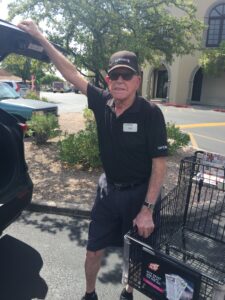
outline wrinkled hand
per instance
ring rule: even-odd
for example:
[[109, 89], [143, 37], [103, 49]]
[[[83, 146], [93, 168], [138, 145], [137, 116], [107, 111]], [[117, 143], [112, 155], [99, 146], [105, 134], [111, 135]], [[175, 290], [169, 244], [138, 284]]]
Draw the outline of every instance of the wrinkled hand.
[[25, 31], [34, 37], [36, 37], [37, 38], [42, 36], [42, 34], [37, 25], [33, 21], [29, 19], [30, 20], [24, 20], [17, 25], [19, 28]]
[[136, 225], [138, 229], [138, 234], [143, 237], [146, 238], [150, 236], [154, 229], [154, 224], [152, 216], [152, 212], [146, 207], [142, 207], [142, 209], [141, 210], [133, 221], [133, 225], [135, 226]]

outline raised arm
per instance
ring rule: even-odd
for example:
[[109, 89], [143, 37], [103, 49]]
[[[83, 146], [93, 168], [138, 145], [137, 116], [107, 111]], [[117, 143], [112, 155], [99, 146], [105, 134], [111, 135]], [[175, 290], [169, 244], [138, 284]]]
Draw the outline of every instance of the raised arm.
[[75, 65], [74, 65], [60, 52], [47, 40], [38, 28], [36, 24], [31, 20], [25, 20], [18, 24], [19, 28], [25, 31], [31, 35], [34, 38], [40, 42], [46, 52], [53, 63], [60, 72], [64, 78], [72, 84], [77, 88], [84, 94], [86, 95], [87, 93], [87, 88], [88, 82], [77, 70]]

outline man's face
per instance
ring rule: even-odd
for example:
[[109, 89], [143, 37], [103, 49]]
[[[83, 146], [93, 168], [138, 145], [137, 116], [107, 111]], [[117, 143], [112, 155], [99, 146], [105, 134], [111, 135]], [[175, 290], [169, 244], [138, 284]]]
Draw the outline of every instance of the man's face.
[[123, 101], [131, 99], [133, 99], [139, 87], [140, 83], [140, 77], [135, 73], [131, 70], [127, 68], [117, 68], [109, 73], [108, 87], [111, 94], [115, 100]]

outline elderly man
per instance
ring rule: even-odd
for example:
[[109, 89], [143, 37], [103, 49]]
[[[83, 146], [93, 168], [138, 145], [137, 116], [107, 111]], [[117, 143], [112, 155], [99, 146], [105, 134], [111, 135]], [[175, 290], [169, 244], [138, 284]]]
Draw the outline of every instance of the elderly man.
[[[109, 246], [123, 246], [123, 235], [136, 224], [140, 236], [147, 238], [154, 230], [153, 214], [154, 206], [159, 196], [166, 169], [167, 143], [165, 121], [159, 108], [137, 95], [141, 80], [136, 54], [126, 51], [120, 51], [113, 54], [110, 58], [107, 77], [108, 91], [103, 90], [92, 85], [77, 71], [76, 67], [51, 45], [31, 20], [25, 20], [17, 26], [29, 33], [40, 42], [52, 61], [67, 81], [71, 83], [88, 97], [88, 106], [94, 113], [97, 125], [100, 154], [105, 174], [100, 177], [97, 194], [91, 215], [85, 265], [86, 285], [86, 292], [82, 300], [98, 300], [95, 290], [96, 280], [105, 248]], [[126, 286], [120, 296], [120, 300], [133, 299], [132, 287]]]

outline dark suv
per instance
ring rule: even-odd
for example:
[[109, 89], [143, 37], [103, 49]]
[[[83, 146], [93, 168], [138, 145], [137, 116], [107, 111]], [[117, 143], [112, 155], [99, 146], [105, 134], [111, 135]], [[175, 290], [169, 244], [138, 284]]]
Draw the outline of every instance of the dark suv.
[[[23, 125], [13, 116], [0, 108], [0, 233], [19, 216], [23, 209], [31, 202], [33, 185], [28, 173], [28, 171], [24, 156], [23, 131]], [[36, 41], [31, 38], [30, 35], [17, 28], [17, 27], [0, 19], [0, 40], [5, 42], [0, 43], [0, 61], [2, 61], [5, 57], [11, 53], [15, 53], [48, 62], [49, 59], [42, 46]]]
[[29, 176], [24, 156], [23, 133], [23, 128], [14, 117], [3, 110], [0, 109], [0, 233], [13, 221], [17, 218], [22, 210], [30, 203], [32, 196], [32, 182]]

